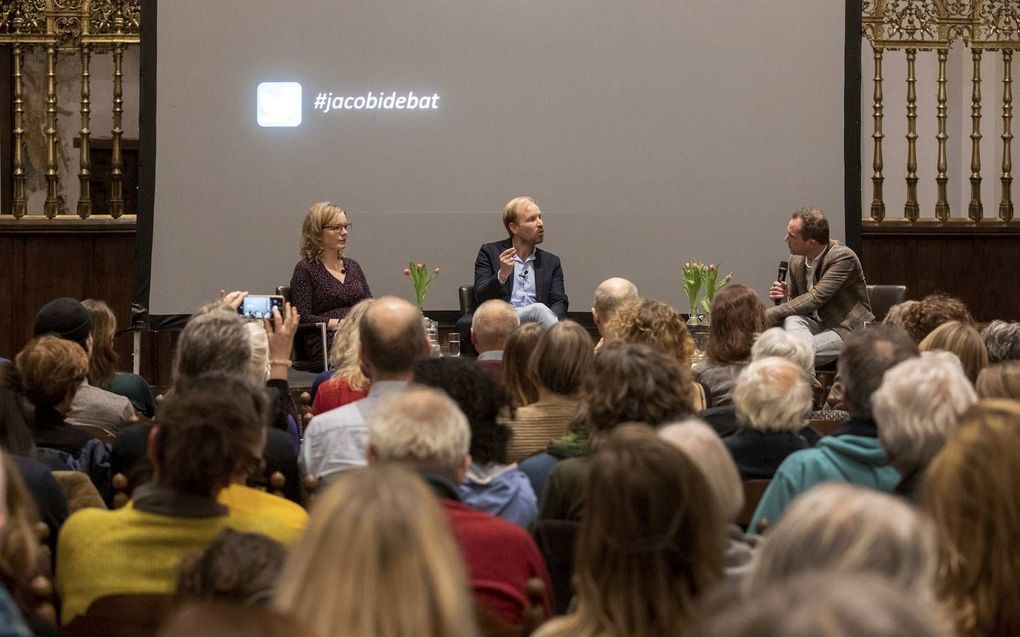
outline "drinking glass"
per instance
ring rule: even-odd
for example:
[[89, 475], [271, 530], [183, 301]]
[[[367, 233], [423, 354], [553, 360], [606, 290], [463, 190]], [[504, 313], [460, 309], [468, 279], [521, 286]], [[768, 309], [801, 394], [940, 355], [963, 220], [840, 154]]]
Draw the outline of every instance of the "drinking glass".
[[460, 357], [460, 347], [461, 345], [459, 333], [453, 332], [448, 335], [448, 356], [453, 357]]

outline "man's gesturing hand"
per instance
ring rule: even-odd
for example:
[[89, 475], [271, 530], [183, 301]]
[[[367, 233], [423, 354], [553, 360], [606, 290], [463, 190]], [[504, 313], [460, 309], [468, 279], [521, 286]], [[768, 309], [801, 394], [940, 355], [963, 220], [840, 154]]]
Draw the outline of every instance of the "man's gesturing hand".
[[501, 282], [505, 282], [514, 272], [514, 258], [517, 254], [515, 248], [512, 247], [502, 252], [499, 256], [500, 262], [500, 267], [498, 277]]

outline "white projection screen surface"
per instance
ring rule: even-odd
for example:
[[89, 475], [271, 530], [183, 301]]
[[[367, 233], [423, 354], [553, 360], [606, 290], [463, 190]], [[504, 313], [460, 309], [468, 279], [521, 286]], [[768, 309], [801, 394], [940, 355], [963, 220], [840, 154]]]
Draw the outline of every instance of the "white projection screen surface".
[[426, 297], [426, 310], [456, 310], [458, 287], [473, 282], [473, 265], [480, 243], [505, 238], [501, 207], [517, 194], [535, 196], [547, 225], [543, 248], [561, 256], [571, 311], [588, 311], [595, 286], [610, 275], [635, 280], [643, 295], [688, 310], [679, 277], [684, 260], [720, 261], [722, 270], [764, 295], [786, 250], [784, 228], [792, 210], [808, 204], [828, 211], [834, 238], [844, 238], [844, 74], [845, 6], [842, 0], [751, 1], [571, 0], [304, 0], [288, 2], [168, 0], [156, 3], [155, 106], [155, 166], [149, 309], [151, 315], [188, 314], [223, 288], [265, 293], [289, 282], [298, 254], [301, 224], [310, 204], [327, 199], [347, 209], [352, 226], [346, 255], [361, 263], [375, 295], [393, 294], [414, 300], [412, 285], [401, 273], [410, 259], [443, 270]]

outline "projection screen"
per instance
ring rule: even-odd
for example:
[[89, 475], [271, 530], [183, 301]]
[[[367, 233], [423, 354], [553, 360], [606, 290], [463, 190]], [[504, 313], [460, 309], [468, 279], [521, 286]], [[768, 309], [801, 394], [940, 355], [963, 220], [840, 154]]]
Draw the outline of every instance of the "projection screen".
[[546, 224], [544, 248], [561, 256], [571, 311], [587, 311], [595, 285], [611, 275], [635, 280], [642, 294], [688, 310], [679, 275], [684, 260], [720, 261], [722, 270], [764, 295], [786, 250], [783, 240], [789, 214], [802, 205], [821, 207], [829, 213], [834, 237], [844, 239], [844, 210], [859, 217], [859, 193], [844, 181], [859, 147], [844, 153], [845, 106], [852, 114], [856, 76], [845, 83], [846, 5], [835, 0], [786, 1], [507, 0], [309, 0], [253, 3], [236, 0], [149, 0], [143, 53], [143, 205], [151, 201], [151, 216], [141, 221], [139, 306], [153, 316], [187, 314], [225, 288], [264, 293], [289, 282], [298, 254], [301, 222], [311, 203], [328, 199], [347, 209], [352, 227], [346, 254], [361, 263], [375, 295], [394, 294], [413, 300], [412, 285], [401, 272], [410, 260], [442, 268], [426, 299], [426, 310], [454, 310], [459, 285], [470, 284], [479, 244], [506, 237], [500, 215], [504, 203], [522, 193], [537, 198]]

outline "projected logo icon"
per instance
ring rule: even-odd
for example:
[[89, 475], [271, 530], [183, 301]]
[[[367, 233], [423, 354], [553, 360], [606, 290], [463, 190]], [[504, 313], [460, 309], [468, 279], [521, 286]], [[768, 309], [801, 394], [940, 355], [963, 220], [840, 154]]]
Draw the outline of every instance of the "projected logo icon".
[[261, 82], [257, 88], [257, 124], [262, 127], [295, 127], [300, 125], [302, 121], [302, 88], [300, 83], [294, 82]]

